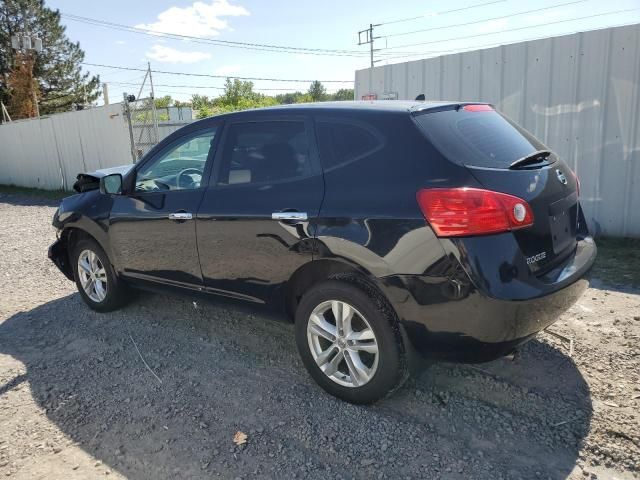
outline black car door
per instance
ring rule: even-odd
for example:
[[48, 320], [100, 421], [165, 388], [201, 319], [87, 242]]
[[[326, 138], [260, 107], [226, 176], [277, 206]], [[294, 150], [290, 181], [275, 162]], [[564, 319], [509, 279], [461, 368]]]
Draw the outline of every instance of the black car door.
[[278, 297], [275, 293], [299, 267], [312, 259], [311, 246], [313, 235], [312, 226], [321, 206], [324, 186], [315, 146], [311, 121], [303, 115], [295, 116], [275, 117], [260, 115], [254, 121], [240, 120], [227, 122], [224, 137], [215, 157], [213, 180], [205, 193], [197, 218], [197, 234], [200, 260], [205, 289], [216, 293], [258, 302], [267, 302]]
[[197, 251], [195, 224], [195, 216], [205, 190], [205, 184], [211, 167], [217, 135], [221, 128], [220, 124], [212, 123], [205, 128], [195, 130], [191, 129], [169, 142], [150, 157], [142, 161], [132, 174], [135, 178], [129, 191], [115, 197], [110, 217], [109, 237], [120, 274], [131, 279], [147, 280], [188, 287], [202, 287], [202, 280]]

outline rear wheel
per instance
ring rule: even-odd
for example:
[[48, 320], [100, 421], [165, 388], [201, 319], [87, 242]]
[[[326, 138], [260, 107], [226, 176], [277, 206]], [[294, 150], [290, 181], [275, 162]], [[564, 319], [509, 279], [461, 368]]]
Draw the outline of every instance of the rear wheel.
[[104, 250], [93, 239], [81, 239], [74, 245], [71, 262], [73, 267], [74, 279], [80, 295], [88, 306], [96, 311], [105, 312], [115, 310], [124, 304], [128, 298], [126, 286], [118, 279]]
[[329, 393], [346, 401], [363, 404], [375, 402], [401, 385], [407, 377], [407, 371], [404, 350], [394, 317], [383, 301], [372, 292], [366, 292], [352, 284], [338, 281], [327, 281], [313, 288], [303, 296], [296, 313], [296, 341], [300, 354], [307, 369], [316, 382]]

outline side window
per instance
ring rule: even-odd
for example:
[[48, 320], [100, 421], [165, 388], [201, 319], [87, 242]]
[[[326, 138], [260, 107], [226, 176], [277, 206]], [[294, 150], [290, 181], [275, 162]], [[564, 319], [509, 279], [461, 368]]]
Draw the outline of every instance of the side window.
[[348, 122], [340, 120], [334, 121], [323, 120], [315, 122], [318, 135], [319, 149], [322, 164], [325, 171], [333, 169], [364, 158], [377, 152], [384, 147], [384, 137], [373, 127], [358, 121]]
[[244, 184], [277, 181], [307, 176], [312, 173], [309, 144], [305, 122], [301, 121], [263, 121], [233, 124], [229, 125], [223, 152], [218, 184], [223, 185]]
[[175, 190], [196, 189], [200, 187], [205, 166], [211, 146], [216, 132], [214, 128], [210, 130], [186, 137], [167, 151], [151, 161], [137, 172], [135, 191], [158, 191]]

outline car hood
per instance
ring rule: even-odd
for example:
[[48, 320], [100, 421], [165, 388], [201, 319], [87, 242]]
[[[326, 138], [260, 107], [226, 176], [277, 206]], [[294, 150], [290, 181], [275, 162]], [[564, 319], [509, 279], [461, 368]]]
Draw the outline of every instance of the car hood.
[[124, 176], [133, 168], [133, 164], [119, 166], [96, 170], [97, 171], [79, 173], [76, 178], [77, 179], [73, 186], [74, 190], [80, 193], [91, 190], [99, 189], [99, 182], [101, 178], [112, 174], [119, 173]]

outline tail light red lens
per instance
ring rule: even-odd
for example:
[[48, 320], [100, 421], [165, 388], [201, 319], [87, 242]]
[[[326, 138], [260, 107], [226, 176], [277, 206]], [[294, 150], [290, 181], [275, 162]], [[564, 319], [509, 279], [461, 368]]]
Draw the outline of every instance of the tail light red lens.
[[526, 227], [532, 225], [534, 221], [533, 212], [527, 202], [515, 196], [482, 189], [466, 188], [444, 188], [424, 189], [417, 192], [417, 200], [424, 216], [439, 237], [470, 236], [497, 233]]

